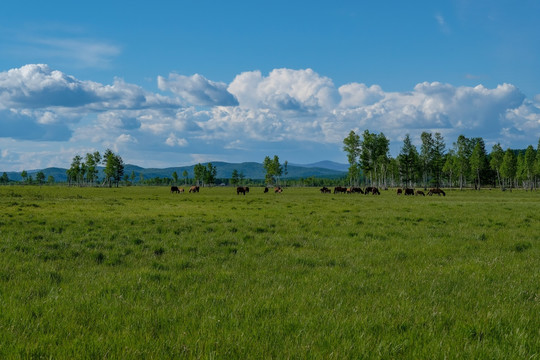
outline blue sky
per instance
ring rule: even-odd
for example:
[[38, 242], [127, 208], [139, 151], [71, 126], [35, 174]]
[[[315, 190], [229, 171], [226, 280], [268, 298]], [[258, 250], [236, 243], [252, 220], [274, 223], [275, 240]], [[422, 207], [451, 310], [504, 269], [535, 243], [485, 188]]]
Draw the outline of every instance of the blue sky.
[[0, 171], [68, 166], [74, 155], [109, 148], [119, 152], [125, 162], [154, 167], [185, 165], [207, 161], [260, 161], [269, 154], [297, 164], [323, 160], [346, 161], [341, 142], [350, 130], [382, 132], [391, 139], [391, 152], [396, 155], [407, 132], [418, 142], [421, 131], [442, 132], [449, 148], [458, 135], [483, 136], [489, 148], [498, 141], [505, 147], [519, 148], [537, 144], [540, 136], [540, 29], [537, 18], [540, 13], [539, 1], [391, 1], [369, 2], [345, 1], [234, 1], [158, 1], [142, 1], [23, 1], [3, 3], [0, 15]]

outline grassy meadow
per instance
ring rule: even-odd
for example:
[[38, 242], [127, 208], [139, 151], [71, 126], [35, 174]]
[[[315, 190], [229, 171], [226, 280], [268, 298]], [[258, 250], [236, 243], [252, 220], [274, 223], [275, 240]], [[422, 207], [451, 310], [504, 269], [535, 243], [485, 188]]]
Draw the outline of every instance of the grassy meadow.
[[171, 194], [166, 187], [87, 188], [2, 186], [0, 190], [0, 358], [96, 358], [125, 359], [158, 358], [273, 359], [413, 358], [540, 359], [540, 192], [484, 190], [448, 191], [446, 197], [404, 197], [391, 190], [377, 196], [320, 194], [317, 188], [286, 188], [282, 194], [263, 194], [262, 188], [253, 188], [247, 196], [237, 195], [234, 188], [202, 188], [199, 194]]

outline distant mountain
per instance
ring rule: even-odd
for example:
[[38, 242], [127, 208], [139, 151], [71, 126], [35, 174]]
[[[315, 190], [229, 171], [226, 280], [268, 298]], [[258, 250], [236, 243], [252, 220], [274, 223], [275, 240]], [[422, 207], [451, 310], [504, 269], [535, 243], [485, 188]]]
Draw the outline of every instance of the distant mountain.
[[327, 161], [320, 161], [315, 163], [309, 164], [293, 164], [296, 166], [310, 168], [320, 168], [333, 170], [343, 172], [347, 172], [349, 167], [349, 165], [326, 160]]
[[[305, 165], [288, 164], [288, 173], [285, 177], [290, 179], [305, 178], [314, 176], [321, 178], [337, 178], [345, 176], [348, 166], [330, 161], [322, 161], [317, 163]], [[254, 162], [235, 163], [219, 162], [212, 162], [212, 165], [216, 167], [217, 173], [217, 178], [231, 178], [234, 169], [243, 174], [245, 179], [263, 179], [265, 175], [263, 164]], [[163, 178], [171, 178], [173, 171], [177, 173], [179, 178], [183, 179], [183, 172], [187, 170], [188, 178], [194, 178], [194, 165], [180, 167], [158, 168], [144, 168], [130, 164], [126, 164], [124, 168], [124, 174], [130, 176], [134, 172], [137, 182], [141, 174], [147, 179], [158, 177]], [[56, 182], [63, 182], [67, 181], [66, 169], [53, 167], [44, 169], [27, 170], [28, 175], [35, 179], [36, 172], [43, 171], [46, 179], [52, 174]], [[18, 181], [22, 180], [20, 172], [7, 172], [9, 179]], [[98, 177], [103, 179], [103, 167], [98, 167]], [[207, 162], [202, 164], [206, 166]]]

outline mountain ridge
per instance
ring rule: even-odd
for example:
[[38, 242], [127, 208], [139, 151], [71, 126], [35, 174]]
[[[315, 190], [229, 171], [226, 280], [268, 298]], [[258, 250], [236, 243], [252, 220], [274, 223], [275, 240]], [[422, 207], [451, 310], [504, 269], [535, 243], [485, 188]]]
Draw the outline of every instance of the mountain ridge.
[[[348, 166], [330, 161], [323, 161], [310, 164], [288, 164], [287, 171], [289, 172], [281, 177], [291, 179], [314, 177], [325, 178], [337, 178], [346, 176], [346, 170], [338, 170]], [[243, 174], [245, 179], [253, 179], [255, 180], [264, 179], [265, 173], [262, 163], [252, 162], [232, 163], [218, 161], [201, 163], [205, 166], [209, 163], [216, 167], [218, 179], [231, 178], [233, 170], [237, 170], [239, 173]], [[134, 171], [135, 175], [135, 181], [139, 181], [141, 173], [146, 180], [157, 177], [164, 178], [172, 178], [172, 173], [176, 171], [179, 179], [184, 179], [183, 172], [187, 170], [188, 178], [193, 178], [195, 165], [160, 168], [144, 168], [137, 165], [129, 164], [125, 164], [124, 169], [124, 174], [130, 176]], [[35, 175], [42, 170], [46, 180], [49, 176], [53, 176], [56, 182], [63, 182], [67, 181], [66, 168], [52, 167], [41, 169], [27, 170], [28, 175], [35, 179]], [[22, 180], [21, 172], [6, 172], [10, 180], [18, 181]], [[98, 167], [98, 177], [103, 179], [103, 167]]]

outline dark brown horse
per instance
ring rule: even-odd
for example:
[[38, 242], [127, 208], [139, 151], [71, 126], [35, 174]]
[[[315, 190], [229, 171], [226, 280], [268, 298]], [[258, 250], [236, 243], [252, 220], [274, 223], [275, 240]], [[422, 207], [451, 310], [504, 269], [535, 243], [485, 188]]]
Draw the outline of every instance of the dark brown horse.
[[397, 195], [401, 195], [403, 192], [404, 191], [400, 188], [398, 188], [397, 191]]
[[320, 192], [323, 193], [331, 193], [331, 190], [325, 186], [322, 186], [324, 187], [320, 189]]
[[364, 194], [367, 195], [367, 194], [380, 195], [380, 192], [377, 187], [366, 187], [364, 191]]
[[417, 192], [416, 190], [416, 195], [426, 196], [425, 195], [425, 193], [423, 191], [419, 190]]
[[339, 193], [346, 193], [347, 189], [347, 188], [339, 186], [336, 186], [334, 189], [334, 194]]
[[178, 187], [176, 186], [171, 186], [170, 191], [172, 193], [180, 193], [180, 191]]
[[264, 192], [264, 193], [268, 193], [269, 191], [268, 187], [265, 187]]
[[357, 193], [364, 194], [363, 190], [359, 187], [352, 187], [351, 190], [352, 193]]
[[404, 189], [404, 195], [414, 195], [414, 189], [409, 188], [405, 188], [407, 189]]
[[198, 193], [199, 191], [199, 186], [191, 186], [189, 190], [190, 193]]
[[244, 196], [246, 193], [246, 188], [244, 187], [237, 187], [236, 192], [237, 190], [237, 194], [238, 196], [241, 192]]
[[442, 189], [438, 188], [433, 188], [431, 189], [430, 189], [427, 195], [432, 196], [434, 194], [436, 194], [440, 196], [442, 194], [444, 197], [445, 195], [445, 193]]
[[283, 191], [284, 190], [280, 187], [275, 187], [274, 190], [275, 193], [282, 193]]

